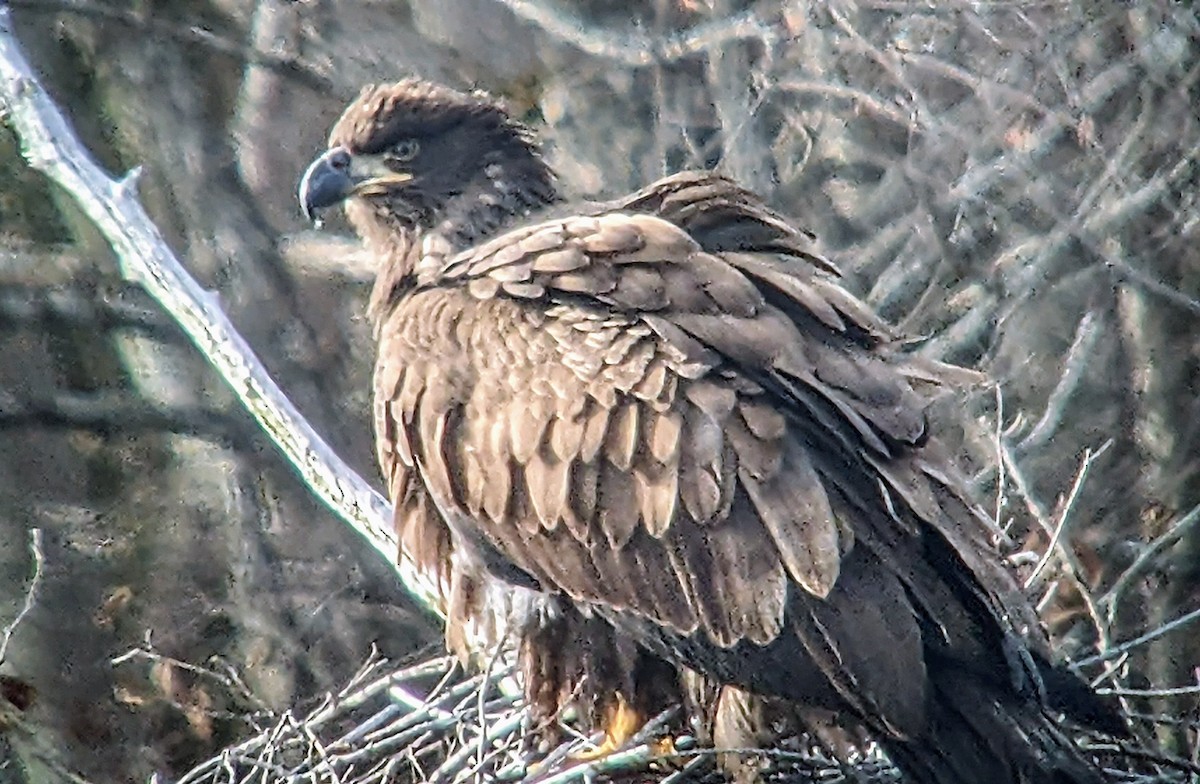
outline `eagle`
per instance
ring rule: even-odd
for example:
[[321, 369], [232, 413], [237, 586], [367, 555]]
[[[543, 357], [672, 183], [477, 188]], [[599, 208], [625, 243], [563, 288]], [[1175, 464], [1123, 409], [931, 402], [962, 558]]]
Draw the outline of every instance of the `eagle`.
[[364, 88], [332, 128], [327, 149], [304, 172], [298, 198], [307, 217], [339, 204], [378, 265], [369, 305], [379, 345], [374, 377], [374, 424], [379, 464], [394, 507], [399, 546], [446, 591], [448, 644], [458, 650], [469, 627], [484, 623], [489, 596], [522, 597], [515, 629], [528, 702], [545, 721], [575, 698], [606, 734], [605, 751], [624, 743], [654, 711], [681, 695], [686, 672], [748, 700], [769, 701], [865, 731], [915, 784], [1101, 782], [1100, 769], [1076, 747], [1062, 721], [1120, 734], [1124, 727], [1113, 709], [1051, 655], [1047, 639], [996, 549], [994, 525], [968, 493], [926, 412], [936, 394], [966, 373], [915, 356], [885, 322], [841, 284], [838, 269], [814, 250], [814, 239], [755, 195], [715, 172], [685, 172], [665, 177], [628, 196], [601, 203], [567, 202], [531, 128], [492, 97], [411, 78]]

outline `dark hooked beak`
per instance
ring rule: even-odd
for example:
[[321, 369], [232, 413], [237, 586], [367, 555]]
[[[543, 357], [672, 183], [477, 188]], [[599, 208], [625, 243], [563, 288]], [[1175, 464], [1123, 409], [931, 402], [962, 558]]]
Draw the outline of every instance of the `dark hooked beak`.
[[334, 147], [313, 161], [306, 170], [300, 182], [298, 196], [303, 213], [308, 221], [315, 221], [320, 210], [336, 205], [354, 192], [354, 182], [351, 175], [351, 156], [344, 147]]
[[315, 221], [320, 210], [333, 206], [354, 195], [371, 196], [383, 195], [396, 186], [409, 182], [414, 177], [408, 172], [393, 171], [386, 163], [382, 155], [352, 155], [346, 148], [338, 146], [328, 150], [311, 163], [301, 179], [298, 196], [303, 213], [308, 220]]

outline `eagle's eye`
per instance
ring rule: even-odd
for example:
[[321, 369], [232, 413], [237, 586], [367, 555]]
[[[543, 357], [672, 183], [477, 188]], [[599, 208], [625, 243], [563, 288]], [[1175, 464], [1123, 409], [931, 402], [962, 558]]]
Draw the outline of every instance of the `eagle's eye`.
[[419, 143], [416, 139], [410, 138], [402, 140], [389, 149], [385, 156], [385, 161], [389, 164], [401, 164], [406, 163], [414, 159], [418, 153], [420, 148]]

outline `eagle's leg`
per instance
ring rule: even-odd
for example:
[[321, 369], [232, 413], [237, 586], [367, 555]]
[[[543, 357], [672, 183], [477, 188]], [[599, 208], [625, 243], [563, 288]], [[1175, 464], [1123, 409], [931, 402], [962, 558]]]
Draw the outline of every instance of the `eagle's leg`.
[[678, 751], [675, 744], [675, 738], [668, 734], [651, 742], [650, 746], [653, 754], [657, 757], [670, 757], [676, 754]]
[[[622, 693], [618, 692], [606, 708], [602, 726], [604, 738], [600, 745], [590, 750], [578, 752], [571, 756], [577, 761], [585, 762], [601, 759], [620, 750], [642, 729], [649, 717], [629, 703]], [[670, 756], [676, 752], [674, 738], [669, 734], [650, 742], [651, 751], [656, 756]]]
[[602, 723], [604, 738], [600, 745], [593, 749], [576, 753], [572, 756], [578, 761], [590, 761], [603, 758], [621, 749], [645, 724], [647, 717], [630, 704], [621, 692], [616, 692], [615, 696], [605, 708]]

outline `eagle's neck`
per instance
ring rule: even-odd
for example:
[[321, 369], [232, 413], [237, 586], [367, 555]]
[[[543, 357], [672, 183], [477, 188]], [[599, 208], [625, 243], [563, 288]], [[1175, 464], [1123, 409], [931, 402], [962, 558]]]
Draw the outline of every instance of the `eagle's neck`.
[[368, 313], [377, 324], [395, 302], [417, 286], [417, 270], [427, 270], [436, 260], [430, 252], [444, 258], [486, 240], [526, 219], [560, 199], [553, 172], [537, 154], [506, 155], [499, 149], [469, 184], [459, 192], [446, 197], [440, 204], [426, 204], [414, 220], [401, 226], [380, 226], [378, 222], [362, 234], [373, 255], [380, 260]]
[[486, 164], [479, 174], [463, 191], [448, 198], [436, 215], [432, 231], [447, 241], [455, 251], [465, 249], [509, 227], [559, 199], [552, 171], [539, 156], [531, 155], [525, 157], [504, 159], [497, 156]]

